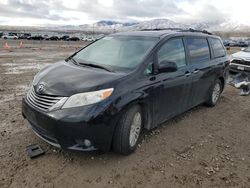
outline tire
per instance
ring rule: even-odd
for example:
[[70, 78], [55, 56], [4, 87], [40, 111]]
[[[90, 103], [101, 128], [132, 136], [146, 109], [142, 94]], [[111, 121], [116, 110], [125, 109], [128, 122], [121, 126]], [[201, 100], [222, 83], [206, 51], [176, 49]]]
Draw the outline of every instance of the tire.
[[219, 99], [222, 92], [222, 84], [220, 80], [218, 79], [217, 79], [214, 84], [209, 93], [209, 98], [206, 102], [205, 104], [208, 106], [212, 107], [216, 105]]
[[136, 150], [142, 128], [143, 120], [141, 107], [138, 105], [136, 105], [131, 107], [127, 110], [123, 114], [118, 122], [117, 126], [116, 127], [113, 139], [112, 147], [114, 152], [121, 154], [126, 155], [130, 154]]

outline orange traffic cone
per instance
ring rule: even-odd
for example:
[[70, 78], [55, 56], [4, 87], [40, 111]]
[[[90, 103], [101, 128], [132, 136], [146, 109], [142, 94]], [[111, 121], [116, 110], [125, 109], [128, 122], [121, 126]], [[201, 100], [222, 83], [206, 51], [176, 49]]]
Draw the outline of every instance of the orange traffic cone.
[[6, 42], [4, 46], [5, 51], [6, 50], [10, 50], [11, 49], [7, 42]]
[[21, 40], [19, 47], [20, 48], [24, 48], [24, 45], [22, 41]]

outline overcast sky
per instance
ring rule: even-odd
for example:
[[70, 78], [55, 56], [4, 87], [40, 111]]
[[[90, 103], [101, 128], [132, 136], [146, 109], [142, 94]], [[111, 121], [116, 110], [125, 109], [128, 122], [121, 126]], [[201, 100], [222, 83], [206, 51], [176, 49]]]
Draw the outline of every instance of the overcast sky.
[[177, 22], [210, 22], [221, 23], [228, 20], [236, 22], [240, 24], [245, 24], [250, 25], [250, 13], [249, 9], [250, 5], [250, 0], [0, 0], [0, 25], [17, 25], [26, 26], [58, 24], [59, 25], [71, 25], [90, 24], [100, 20], [108, 19], [121, 21], [142, 20], [148, 20], [156, 18], [168, 18]]

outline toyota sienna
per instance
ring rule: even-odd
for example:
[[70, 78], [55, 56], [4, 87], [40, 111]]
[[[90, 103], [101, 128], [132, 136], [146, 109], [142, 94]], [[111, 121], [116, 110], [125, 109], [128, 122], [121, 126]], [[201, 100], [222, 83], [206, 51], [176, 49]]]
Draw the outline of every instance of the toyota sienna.
[[42, 139], [52, 145], [60, 148], [84, 151], [96, 150], [107, 151], [111, 149], [115, 152], [126, 155], [131, 153], [136, 149], [142, 129], [151, 129], [171, 118], [201, 104], [215, 106], [223, 90], [228, 72], [229, 60], [222, 42], [220, 38], [207, 32], [189, 31], [177, 31], [161, 30], [159, 31], [138, 31], [112, 34], [88, 45], [64, 60], [44, 68], [35, 76], [30, 89], [23, 99], [22, 106], [22, 114], [27, 120], [34, 133]]

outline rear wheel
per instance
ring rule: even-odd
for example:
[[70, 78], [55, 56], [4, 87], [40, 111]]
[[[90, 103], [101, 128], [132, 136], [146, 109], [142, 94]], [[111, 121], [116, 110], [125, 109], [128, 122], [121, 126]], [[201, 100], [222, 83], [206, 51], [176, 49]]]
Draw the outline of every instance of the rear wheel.
[[137, 106], [133, 106], [126, 111], [118, 122], [114, 135], [113, 142], [113, 151], [121, 154], [127, 155], [131, 153], [136, 149], [140, 135], [142, 127], [143, 120], [141, 108], [139, 105], [135, 105]]
[[211, 107], [216, 105], [219, 99], [222, 92], [222, 84], [220, 80], [219, 79], [217, 80], [216, 81], [210, 92], [208, 101], [205, 103], [209, 106], [211, 106]]

